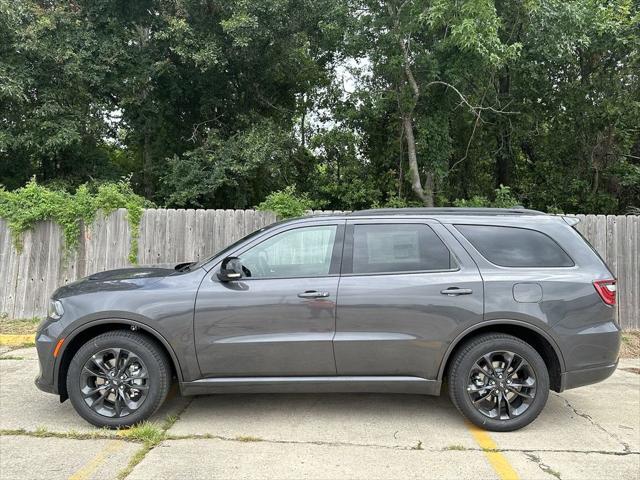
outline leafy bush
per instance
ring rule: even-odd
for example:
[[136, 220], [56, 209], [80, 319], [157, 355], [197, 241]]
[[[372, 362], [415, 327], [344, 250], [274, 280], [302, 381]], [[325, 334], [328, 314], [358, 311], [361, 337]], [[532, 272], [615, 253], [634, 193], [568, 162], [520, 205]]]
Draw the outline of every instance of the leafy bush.
[[375, 201], [371, 203], [371, 208], [402, 208], [421, 207], [424, 205], [416, 200], [411, 200], [404, 198], [400, 197], [394, 193], [389, 193], [386, 201], [382, 202]]
[[455, 207], [490, 207], [490, 201], [486, 196], [475, 195], [469, 199], [457, 199], [452, 202]]
[[298, 194], [294, 186], [289, 186], [282, 190], [273, 192], [267, 196], [265, 200], [257, 206], [257, 210], [266, 211], [271, 211], [275, 213], [279, 219], [284, 219], [294, 217], [298, 217], [304, 215], [306, 211], [312, 208], [313, 202], [308, 198], [306, 194]]
[[518, 205], [520, 203], [518, 201], [512, 193], [510, 187], [500, 184], [499, 188], [495, 189], [495, 198], [492, 204], [493, 207], [502, 208], [510, 208]]
[[468, 199], [457, 199], [452, 202], [455, 207], [484, 207], [505, 208], [509, 208], [519, 205], [518, 201], [512, 193], [510, 187], [502, 185], [494, 191], [495, 197], [493, 201], [484, 196], [476, 195]]
[[65, 249], [67, 254], [77, 247], [82, 224], [92, 223], [99, 211], [106, 215], [119, 208], [126, 208], [131, 231], [131, 241], [129, 259], [133, 264], [137, 261], [139, 227], [144, 207], [152, 205], [132, 191], [128, 177], [117, 182], [109, 182], [90, 188], [85, 184], [78, 187], [74, 193], [61, 190], [56, 190], [40, 185], [34, 178], [23, 187], [10, 192], [0, 186], [0, 217], [7, 220], [16, 249], [20, 252], [23, 233], [34, 228], [38, 221], [52, 220], [62, 227]]

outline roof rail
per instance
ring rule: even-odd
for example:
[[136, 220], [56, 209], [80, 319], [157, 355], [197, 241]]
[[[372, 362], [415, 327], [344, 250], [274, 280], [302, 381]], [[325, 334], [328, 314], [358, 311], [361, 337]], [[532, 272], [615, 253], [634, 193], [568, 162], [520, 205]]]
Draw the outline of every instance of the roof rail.
[[366, 216], [389, 215], [462, 215], [471, 216], [476, 215], [480, 216], [495, 215], [547, 215], [541, 211], [526, 209], [522, 207], [506, 208], [469, 208], [447, 207], [420, 207], [418, 208], [393, 208], [371, 209], [355, 211], [349, 214], [349, 216]]

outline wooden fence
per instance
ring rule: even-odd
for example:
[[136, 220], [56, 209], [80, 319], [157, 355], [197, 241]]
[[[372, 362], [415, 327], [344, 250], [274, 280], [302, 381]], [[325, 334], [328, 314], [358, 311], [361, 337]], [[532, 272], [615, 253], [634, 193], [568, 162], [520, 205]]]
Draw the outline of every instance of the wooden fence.
[[[60, 226], [50, 222], [42, 222], [32, 231], [24, 234], [22, 254], [18, 254], [13, 246], [11, 236], [4, 220], [0, 219], [0, 313], [12, 318], [23, 318], [43, 315], [46, 311], [48, 299], [57, 287], [92, 273], [109, 269], [129, 266], [130, 233], [125, 210], [121, 209], [83, 229], [78, 248], [65, 259]], [[163, 264], [202, 259], [247, 234], [275, 221], [273, 213], [250, 210], [191, 210], [147, 209], [142, 217], [138, 251], [138, 264]], [[618, 279], [618, 318], [624, 329], [640, 329], [640, 216], [577, 215], [581, 221], [578, 228], [605, 260]]]

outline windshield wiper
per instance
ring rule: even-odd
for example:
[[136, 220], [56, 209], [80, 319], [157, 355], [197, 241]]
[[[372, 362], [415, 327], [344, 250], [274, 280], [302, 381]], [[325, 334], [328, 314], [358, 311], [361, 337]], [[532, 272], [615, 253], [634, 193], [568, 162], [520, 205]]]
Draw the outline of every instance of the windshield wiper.
[[177, 265], [174, 267], [177, 272], [185, 272], [189, 271], [191, 267], [197, 263], [198, 262], [185, 262], [187, 263], [182, 263]]

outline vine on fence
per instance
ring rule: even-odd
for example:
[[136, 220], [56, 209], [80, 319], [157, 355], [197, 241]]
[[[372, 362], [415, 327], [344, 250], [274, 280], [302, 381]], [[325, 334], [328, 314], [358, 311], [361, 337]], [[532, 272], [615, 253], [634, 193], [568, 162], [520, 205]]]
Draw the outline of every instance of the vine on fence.
[[126, 208], [131, 234], [129, 258], [130, 263], [137, 263], [137, 256], [140, 224], [144, 207], [153, 206], [142, 197], [133, 192], [128, 177], [116, 182], [110, 182], [91, 187], [85, 184], [78, 187], [74, 193], [54, 189], [38, 184], [34, 178], [23, 187], [10, 192], [0, 186], [0, 216], [8, 222], [16, 250], [21, 251], [23, 233], [34, 228], [38, 221], [52, 220], [61, 226], [63, 233], [65, 253], [70, 253], [77, 248], [83, 222], [89, 225], [100, 211], [105, 217], [118, 208]]

